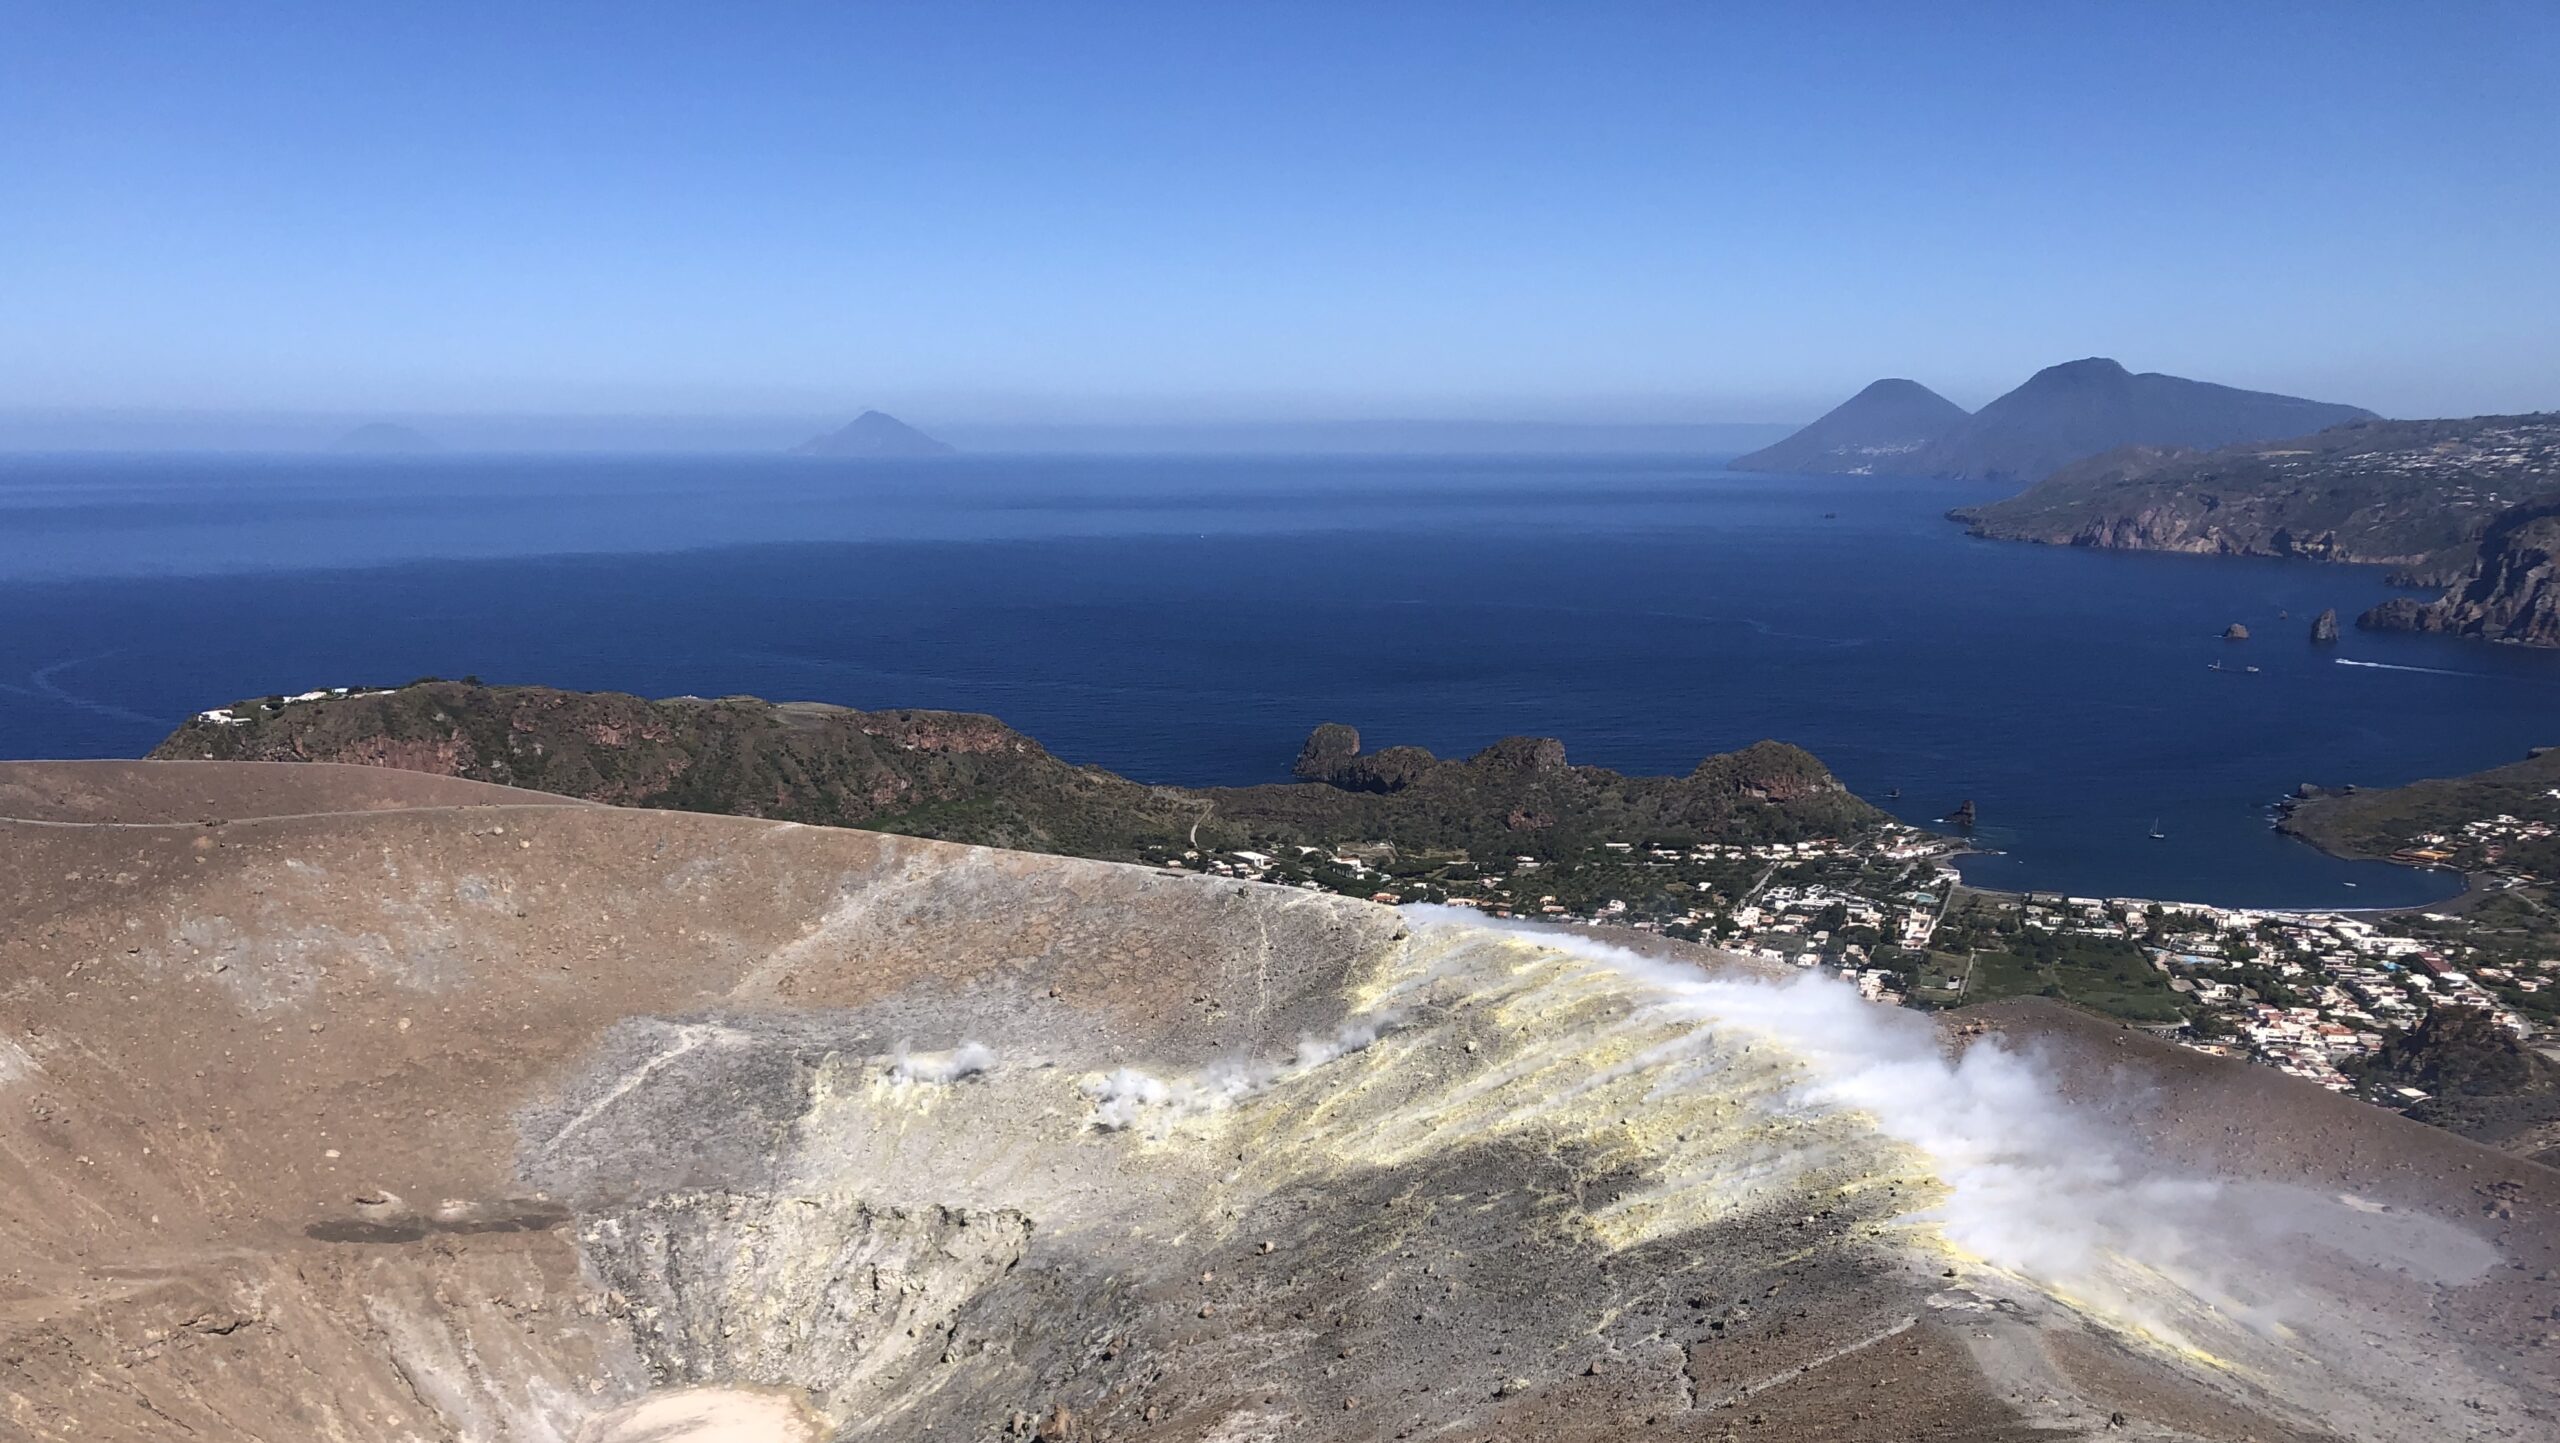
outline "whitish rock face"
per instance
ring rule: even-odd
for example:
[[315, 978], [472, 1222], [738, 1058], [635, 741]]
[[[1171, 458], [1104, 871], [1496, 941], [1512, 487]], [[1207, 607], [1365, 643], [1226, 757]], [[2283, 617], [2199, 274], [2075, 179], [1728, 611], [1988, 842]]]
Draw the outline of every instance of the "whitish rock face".
[[[164, 828], [21, 827], [4, 834], [19, 875], [75, 878], [18, 896], [0, 1073], [0, 1140], [36, 1163], [0, 1185], [1, 1263], [21, 1299], [0, 1365], [0, 1416], [35, 1439], [171, 1437], [170, 1421], [239, 1437], [795, 1440], [836, 1437], [1111, 1439], [1796, 1433], [1837, 1438], [2097, 1429], [2121, 1411], [2158, 1434], [2390, 1436], [2447, 1418], [2525, 1419], [2549, 1403], [2550, 1367], [2522, 1348], [2549, 1237], [2546, 1187], [2508, 1163], [2349, 1104], [2054, 1023], [1955, 1049], [1925, 1019], [1862, 1003], [1842, 984], [1639, 957], [1571, 936], [1144, 871], [754, 823], [549, 805]], [[2490, 1184], [2524, 1221], [2490, 1235], [2462, 1212]], [[2297, 1157], [2246, 1135], [2253, 1126], [2330, 1140]], [[2447, 1205], [2417, 1173], [2462, 1177]]]

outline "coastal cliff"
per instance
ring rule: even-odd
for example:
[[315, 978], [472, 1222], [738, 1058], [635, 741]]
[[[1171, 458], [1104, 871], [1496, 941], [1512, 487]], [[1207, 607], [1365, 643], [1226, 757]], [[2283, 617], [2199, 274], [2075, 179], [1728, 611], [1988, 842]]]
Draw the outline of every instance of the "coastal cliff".
[[2356, 422], [2290, 441], [2249, 443], [2208, 451], [2129, 447], [2071, 465], [2013, 498], [1949, 513], [1978, 536], [2058, 545], [2388, 564], [2422, 574], [2451, 572], [2467, 563], [2492, 520], [2509, 507], [2560, 485], [2560, 413], [2451, 420]]
[[2443, 596], [2431, 602], [2396, 597], [2359, 617], [2358, 626], [2371, 630], [2434, 632], [2537, 646], [2560, 646], [2560, 498], [2518, 507], [2497, 517], [2481, 540], [2476, 558]]

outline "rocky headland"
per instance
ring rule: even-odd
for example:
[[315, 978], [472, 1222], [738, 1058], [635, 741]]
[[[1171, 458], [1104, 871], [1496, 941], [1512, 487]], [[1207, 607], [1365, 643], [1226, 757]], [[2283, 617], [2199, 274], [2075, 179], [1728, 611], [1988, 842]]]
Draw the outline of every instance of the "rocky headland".
[[2433, 632], [2536, 646], [2560, 646], [2560, 497], [2510, 509], [2494, 520], [2481, 538], [2474, 560], [2457, 575], [2446, 593], [2432, 601], [2396, 597], [2362, 614], [2357, 625], [2372, 630]]
[[1201, 788], [1150, 785], [1057, 758], [1034, 740], [986, 715], [687, 697], [652, 701], [629, 695], [430, 681], [371, 693], [246, 701], [193, 718], [151, 753], [158, 759], [345, 762], [467, 778], [612, 804], [772, 818], [1124, 861], [1169, 845], [1220, 847], [1374, 841], [1405, 848], [1554, 853], [1621, 836], [1687, 840], [1774, 841], [1850, 833], [1883, 821], [1804, 750], [1772, 741], [1704, 759], [1686, 775], [1647, 777], [1570, 764], [1556, 739], [1508, 738], [1467, 757], [1444, 759], [1408, 745], [1367, 753], [1350, 726], [1318, 727], [1298, 757], [1295, 783]]
[[2073, 546], [2385, 564], [2424, 574], [2465, 566], [2499, 514], [2560, 486], [2560, 412], [2461, 420], [2361, 421], [2302, 437], [2201, 451], [2125, 448], [2066, 467], [2013, 498], [1949, 513], [1980, 537]]

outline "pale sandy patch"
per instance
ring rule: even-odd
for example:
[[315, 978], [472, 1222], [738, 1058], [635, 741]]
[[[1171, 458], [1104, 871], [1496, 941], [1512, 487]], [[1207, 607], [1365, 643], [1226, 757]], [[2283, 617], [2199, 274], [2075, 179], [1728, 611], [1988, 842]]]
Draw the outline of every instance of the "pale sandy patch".
[[702, 1387], [663, 1391], [588, 1420], [579, 1430], [577, 1443], [818, 1443], [825, 1433], [820, 1421], [796, 1394], [783, 1391]]

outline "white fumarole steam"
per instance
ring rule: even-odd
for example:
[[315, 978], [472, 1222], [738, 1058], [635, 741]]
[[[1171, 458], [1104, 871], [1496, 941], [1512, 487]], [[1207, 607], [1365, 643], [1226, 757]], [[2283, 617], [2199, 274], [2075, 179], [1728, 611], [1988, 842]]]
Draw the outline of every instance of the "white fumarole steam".
[[1198, 1076], [1168, 1080], [1129, 1066], [1087, 1077], [1081, 1085], [1083, 1093], [1095, 1102], [1093, 1126], [1108, 1131], [1128, 1129], [1152, 1112], [1163, 1122], [1225, 1110], [1280, 1082], [1369, 1047], [1394, 1022], [1392, 1016], [1351, 1019], [1329, 1036], [1303, 1035], [1290, 1059], [1284, 1062], [1229, 1061], [1213, 1065]]
[[[1413, 907], [1418, 941], [1462, 959], [1480, 938], [1518, 961], [1522, 947], [1602, 968], [1630, 990], [1630, 1030], [1673, 1025], [1702, 1052], [1735, 1035], [1769, 1043], [1792, 1061], [1798, 1077], [1764, 1105], [1858, 1119], [1917, 1154], [1941, 1185], [1941, 1196], [1908, 1217], [1956, 1250], [2055, 1295], [2185, 1345], [2194, 1329], [2238, 1324], [2253, 1333], [2303, 1321], [2326, 1307], [2300, 1290], [2291, 1270], [2306, 1243], [2458, 1281], [2494, 1265], [2498, 1253], [2487, 1243], [2432, 1219], [2401, 1214], [2378, 1227], [2339, 1197], [2276, 1183], [2206, 1179], [2155, 1163], [2120, 1125], [2066, 1098], [2046, 1057], [1987, 1036], [1950, 1058], [1937, 1028], [1922, 1015], [1861, 999], [1850, 985], [1817, 972], [1776, 979], [1708, 973], [1537, 924], [1497, 924], [1456, 909]], [[1656, 1089], [1681, 1085], [1683, 1074], [1671, 1069]], [[1644, 1061], [1657, 1066], [1673, 1048], [1654, 1048]]]
[[2126, 1261], [2230, 1302], [2200, 1276], [2185, 1276], [2193, 1236], [2221, 1189], [2213, 1182], [2146, 1167], [2105, 1123], [2067, 1102], [2043, 1059], [1986, 1036], [1950, 1059], [1934, 1026], [1922, 1015], [1865, 1000], [1847, 983], [1817, 971], [1779, 979], [1715, 976], [1575, 934], [1529, 925], [1491, 925], [1472, 913], [1410, 908], [1424, 927], [1488, 929], [1598, 964], [1626, 979], [1638, 992], [1639, 1014], [1670, 1018], [1704, 1032], [1738, 1032], [1772, 1042], [1796, 1060], [1803, 1073], [1786, 1100], [1807, 1109], [1853, 1113], [1926, 1158], [1946, 1194], [1913, 1220], [1931, 1224], [1954, 1249], [2064, 1292], [2116, 1292], [2102, 1277]]
[[945, 1085], [994, 1070], [997, 1060], [994, 1050], [971, 1039], [946, 1052], [913, 1052], [902, 1042], [897, 1049], [888, 1076], [894, 1083], [905, 1084]]
[[[1595, 1230], [1624, 1243], [1756, 1209], [1787, 1211], [1844, 1182], [1840, 1167], [1876, 1168], [1851, 1141], [1863, 1137], [1905, 1157], [1898, 1175], [1928, 1177], [1902, 1221], [1916, 1234], [2044, 1293], [2177, 1346], [2302, 1323], [2328, 1310], [2295, 1276], [2307, 1245], [2364, 1267], [2382, 1261], [2454, 1282], [2495, 1265], [2495, 1248], [2432, 1218], [2363, 1216], [2336, 1196], [2275, 1182], [2205, 1179], [2156, 1163], [2117, 1122], [2066, 1097], [2047, 1058], [1986, 1036], [1953, 1057], [1927, 1017], [1864, 999], [1829, 975], [1712, 974], [1538, 924], [1497, 924], [1456, 908], [1411, 907], [1412, 937], [1359, 992], [1362, 1009], [1334, 1036], [1305, 1038], [1289, 1061], [1221, 1064], [1192, 1077], [1166, 1077], [1127, 1065], [1083, 1079], [1094, 1129], [1163, 1135], [1241, 1106], [1289, 1106], [1297, 1081], [1321, 1089], [1329, 1062], [1376, 1045], [1351, 1096], [1298, 1094], [1322, 1110], [1260, 1118], [1271, 1156], [1380, 1167], [1502, 1135], [1580, 1136], [1654, 1175], [1589, 1216]], [[1464, 1061], [1440, 1049], [1464, 1031]]]

